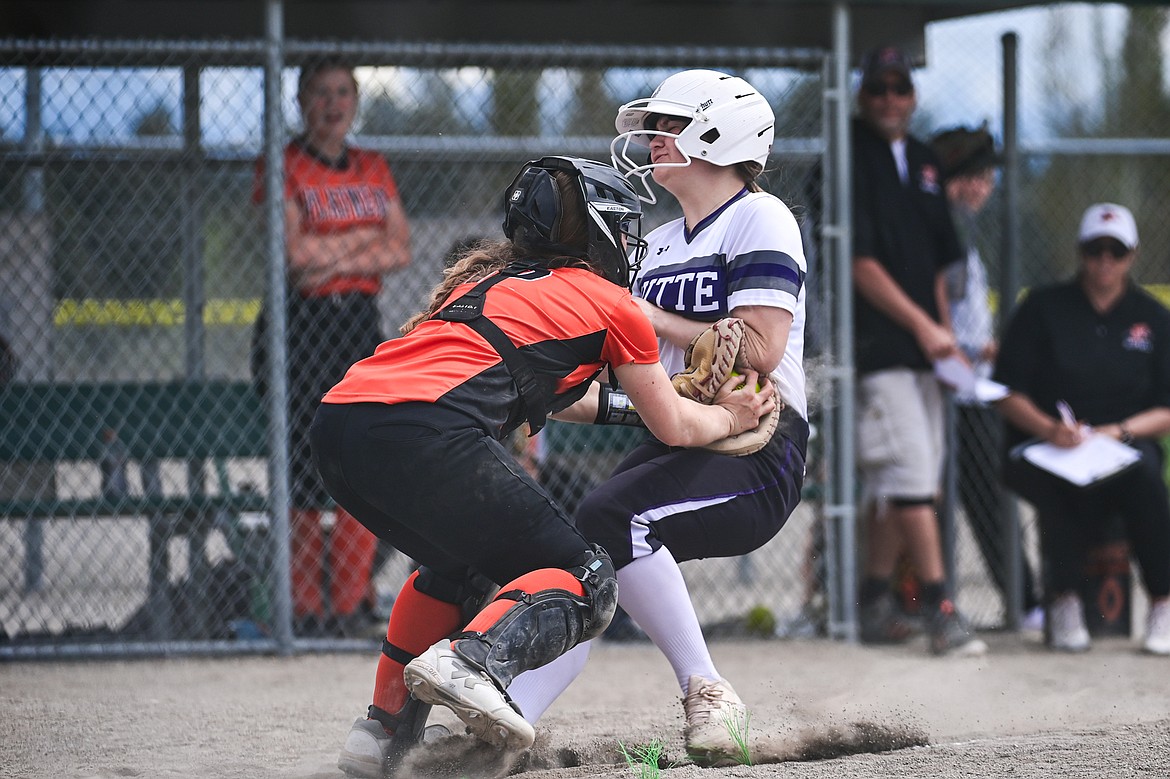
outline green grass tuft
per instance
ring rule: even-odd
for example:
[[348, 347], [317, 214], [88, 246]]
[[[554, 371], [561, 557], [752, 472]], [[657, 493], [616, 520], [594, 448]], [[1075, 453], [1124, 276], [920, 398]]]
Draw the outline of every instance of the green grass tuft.
[[635, 776], [639, 779], [659, 779], [660, 773], [660, 767], [665, 755], [665, 747], [662, 741], [656, 739], [645, 745], [634, 745], [627, 748], [625, 744], [619, 741], [618, 746], [628, 766], [635, 772]]
[[739, 764], [747, 766], [753, 765], [750, 752], [749, 741], [750, 712], [745, 710], [742, 724], [733, 711], [725, 711], [723, 715], [723, 722], [736, 746], [738, 752], [734, 756]]

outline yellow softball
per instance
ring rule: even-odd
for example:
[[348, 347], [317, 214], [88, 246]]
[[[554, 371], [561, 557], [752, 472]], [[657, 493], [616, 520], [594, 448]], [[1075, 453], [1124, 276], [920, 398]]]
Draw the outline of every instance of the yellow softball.
[[[742, 375], [738, 372], [733, 370], [730, 375], [733, 377], [739, 377]], [[756, 387], [756, 392], [762, 391], [762, 384], [759, 382], [757, 382]], [[744, 383], [740, 383], [735, 389], [742, 389], [745, 385]]]

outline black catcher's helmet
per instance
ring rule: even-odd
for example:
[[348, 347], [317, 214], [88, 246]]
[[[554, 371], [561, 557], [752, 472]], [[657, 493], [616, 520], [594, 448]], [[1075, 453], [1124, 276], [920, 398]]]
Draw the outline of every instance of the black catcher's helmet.
[[[554, 245], [558, 249], [589, 260], [605, 278], [624, 287], [629, 287], [646, 251], [646, 243], [641, 237], [641, 204], [631, 185], [610, 165], [582, 158], [558, 156], [551, 156], [527, 162], [505, 193], [503, 231], [513, 241], [539, 241]], [[582, 211], [587, 227], [587, 245], [584, 251], [563, 245], [562, 225], [565, 208], [574, 206]], [[553, 176], [554, 171], [564, 171], [575, 176], [580, 200], [575, 204], [564, 204]]]

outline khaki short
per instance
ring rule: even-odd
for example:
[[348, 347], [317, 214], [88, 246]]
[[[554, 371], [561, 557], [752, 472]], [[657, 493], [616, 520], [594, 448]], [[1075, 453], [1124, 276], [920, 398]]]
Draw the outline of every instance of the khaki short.
[[862, 477], [866, 502], [874, 500], [884, 503], [892, 500], [921, 501], [935, 498], [939, 492], [943, 462], [944, 430], [943, 390], [932, 372], [898, 368], [870, 373], [861, 378], [858, 387], [857, 458]]

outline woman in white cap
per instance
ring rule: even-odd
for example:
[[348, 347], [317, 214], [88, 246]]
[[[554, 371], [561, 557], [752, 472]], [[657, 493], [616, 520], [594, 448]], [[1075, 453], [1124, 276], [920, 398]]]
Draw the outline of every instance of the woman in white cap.
[[1078, 236], [1079, 269], [1075, 279], [1032, 291], [1015, 312], [1002, 338], [994, 379], [1010, 387], [1010, 394], [997, 405], [1009, 423], [1009, 446], [1034, 437], [1062, 447], [1075, 447], [1091, 435], [1105, 435], [1135, 448], [1142, 456], [1136, 468], [1085, 489], [1018, 460], [1008, 462], [1007, 483], [1036, 508], [1045, 565], [1044, 591], [1049, 597], [1049, 647], [1066, 651], [1085, 651], [1091, 645], [1080, 594], [1085, 585], [1087, 552], [1108, 515], [1119, 514], [1151, 602], [1143, 650], [1158, 655], [1170, 655], [1170, 501], [1163, 475], [1164, 454], [1159, 441], [1170, 432], [1170, 312], [1130, 278], [1138, 251], [1138, 233], [1132, 212], [1120, 205], [1099, 202], [1084, 211]]

